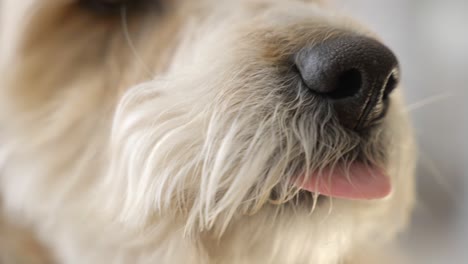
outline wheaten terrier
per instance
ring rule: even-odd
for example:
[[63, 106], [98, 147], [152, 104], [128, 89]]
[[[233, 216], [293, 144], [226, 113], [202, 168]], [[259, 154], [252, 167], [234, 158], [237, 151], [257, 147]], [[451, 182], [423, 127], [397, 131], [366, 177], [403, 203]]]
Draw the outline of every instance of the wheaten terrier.
[[15, 46], [4, 58], [0, 91], [0, 134], [1, 152], [0, 193], [4, 211], [1, 253], [5, 263], [39, 263], [39, 251], [47, 252], [50, 262], [69, 264], [137, 263], [250, 264], [347, 264], [380, 263], [385, 259], [377, 253], [387, 250], [393, 236], [404, 226], [413, 203], [413, 143], [399, 87], [399, 66], [393, 53], [368, 29], [336, 11], [323, 0], [33, 0], [14, 23], [17, 40], [12, 36], [5, 38]]

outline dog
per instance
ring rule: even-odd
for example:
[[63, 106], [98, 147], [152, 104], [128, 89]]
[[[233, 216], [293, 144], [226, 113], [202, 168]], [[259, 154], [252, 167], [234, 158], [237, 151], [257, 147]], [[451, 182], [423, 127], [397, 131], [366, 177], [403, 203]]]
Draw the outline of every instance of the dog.
[[[368, 27], [339, 12], [325, 0], [33, 0], [16, 24], [17, 41], [10, 37], [6, 41], [16, 44], [4, 59], [0, 92], [0, 144], [1, 148], [0, 189], [3, 212], [2, 256], [6, 263], [124, 263], [265, 264], [288, 263], [353, 264], [382, 263], [392, 257], [393, 237], [406, 226], [414, 201], [414, 142], [399, 82], [400, 74], [397, 58]], [[34, 257], [25, 261], [32, 247], [12, 242], [19, 233], [35, 246]]]

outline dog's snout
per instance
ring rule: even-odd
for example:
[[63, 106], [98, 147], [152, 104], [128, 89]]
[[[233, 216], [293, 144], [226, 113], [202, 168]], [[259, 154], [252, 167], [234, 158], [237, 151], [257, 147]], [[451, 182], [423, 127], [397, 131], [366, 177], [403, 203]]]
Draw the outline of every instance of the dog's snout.
[[313, 92], [324, 96], [332, 105], [342, 125], [352, 129], [360, 129], [370, 125], [384, 116], [388, 103], [388, 96], [398, 83], [399, 76], [397, 59], [390, 49], [374, 39], [357, 35], [342, 35], [310, 46], [303, 49], [295, 55], [295, 62], [304, 84]]

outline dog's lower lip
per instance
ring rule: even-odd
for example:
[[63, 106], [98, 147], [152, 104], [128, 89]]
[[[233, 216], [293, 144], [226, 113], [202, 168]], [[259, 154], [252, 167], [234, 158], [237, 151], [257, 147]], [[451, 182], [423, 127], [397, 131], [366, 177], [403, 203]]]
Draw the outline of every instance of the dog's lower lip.
[[314, 193], [331, 197], [355, 200], [371, 200], [385, 198], [390, 194], [392, 188], [390, 179], [384, 170], [376, 166], [367, 166], [361, 163], [356, 162], [347, 166], [340, 166], [332, 168], [326, 168], [318, 172], [301, 176], [296, 183], [299, 188]]

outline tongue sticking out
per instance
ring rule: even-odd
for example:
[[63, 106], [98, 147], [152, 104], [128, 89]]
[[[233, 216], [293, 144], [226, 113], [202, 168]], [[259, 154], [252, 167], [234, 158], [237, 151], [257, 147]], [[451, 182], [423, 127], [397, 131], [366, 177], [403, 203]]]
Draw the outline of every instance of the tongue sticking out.
[[326, 169], [322, 170], [322, 172], [313, 174], [304, 181], [304, 177], [299, 179], [298, 184], [301, 189], [327, 196], [332, 197], [356, 200], [370, 200], [383, 198], [389, 195], [391, 191], [391, 182], [389, 178], [382, 169], [374, 167], [369, 167], [359, 163], [355, 163], [346, 168]]

